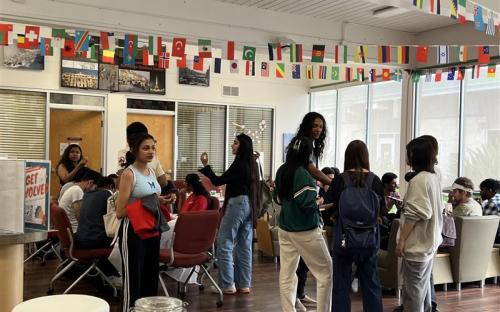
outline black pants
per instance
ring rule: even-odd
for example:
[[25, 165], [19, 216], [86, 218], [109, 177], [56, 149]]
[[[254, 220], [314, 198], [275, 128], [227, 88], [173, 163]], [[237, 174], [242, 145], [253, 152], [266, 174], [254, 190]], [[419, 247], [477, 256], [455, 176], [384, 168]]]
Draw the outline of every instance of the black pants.
[[303, 260], [301, 256], [300, 259], [299, 264], [296, 271], [296, 272], [298, 280], [297, 289], [297, 298], [302, 300], [305, 296], [305, 286], [307, 279], [307, 275], [309, 271], [309, 269]]
[[144, 297], [157, 296], [159, 277], [159, 262], [160, 236], [155, 237], [142, 240], [136, 235], [128, 218], [125, 218], [122, 223], [120, 231], [120, 249], [122, 257], [123, 277], [123, 311], [127, 312], [129, 308], [133, 306], [136, 300]]

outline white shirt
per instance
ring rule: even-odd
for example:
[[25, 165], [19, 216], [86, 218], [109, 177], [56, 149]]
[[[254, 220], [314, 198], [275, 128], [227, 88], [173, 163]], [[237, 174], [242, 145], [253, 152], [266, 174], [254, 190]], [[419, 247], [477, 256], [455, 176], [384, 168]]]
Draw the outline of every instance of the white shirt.
[[59, 206], [64, 209], [67, 215], [72, 227], [73, 233], [76, 233], [78, 226], [78, 221], [76, 216], [76, 212], [73, 208], [73, 204], [83, 199], [84, 193], [82, 189], [79, 185], [75, 185], [66, 190], [59, 201]]

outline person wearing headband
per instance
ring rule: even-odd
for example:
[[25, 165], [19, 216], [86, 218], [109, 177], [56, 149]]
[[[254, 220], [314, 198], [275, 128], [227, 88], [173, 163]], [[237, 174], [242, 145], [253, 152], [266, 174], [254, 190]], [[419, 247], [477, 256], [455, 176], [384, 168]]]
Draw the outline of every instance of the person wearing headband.
[[454, 182], [451, 188], [453, 193], [453, 199], [455, 206], [452, 213], [452, 217], [467, 216], [482, 216], [482, 209], [479, 203], [472, 199], [473, 188], [473, 184], [471, 180], [465, 177], [458, 177]]

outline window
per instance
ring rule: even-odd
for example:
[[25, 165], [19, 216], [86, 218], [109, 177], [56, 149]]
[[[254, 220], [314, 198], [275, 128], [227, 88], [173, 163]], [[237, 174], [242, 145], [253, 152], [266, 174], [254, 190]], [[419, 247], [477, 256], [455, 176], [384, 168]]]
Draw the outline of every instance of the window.
[[444, 80], [438, 83], [432, 82], [425, 82], [425, 77], [421, 76], [417, 89], [416, 98], [417, 111], [416, 114], [416, 137], [426, 134], [434, 136], [437, 140], [439, 145], [438, 162], [438, 166], [442, 174], [442, 182], [444, 186], [451, 185], [456, 178], [458, 173], [459, 131], [460, 81], [452, 81]]
[[254, 150], [260, 153], [260, 162], [263, 168], [263, 173], [265, 178], [269, 178], [272, 174], [271, 170], [272, 166], [273, 136], [273, 109], [240, 107], [236, 106], [230, 106], [229, 109], [228, 136], [228, 148], [227, 152], [228, 162], [228, 166], [233, 162], [234, 158], [230, 147], [233, 142], [235, 136], [243, 132], [252, 138]]
[[479, 189], [480, 182], [487, 178], [493, 178], [498, 179], [500, 175], [500, 107], [499, 103], [500, 99], [500, 66], [496, 66], [496, 70], [497, 74], [495, 78], [487, 78], [487, 67], [482, 67], [480, 73], [480, 79], [470, 79], [471, 73], [471, 69], [467, 69], [466, 78], [464, 82], [464, 105], [463, 128], [463, 175], [471, 179], [474, 183], [475, 189]]
[[400, 154], [401, 103], [402, 91], [402, 86], [401, 82], [391, 81], [389, 82], [383, 82], [370, 85], [369, 128], [368, 133], [369, 137], [368, 142], [368, 148], [370, 156], [370, 162], [371, 170], [381, 177], [385, 172], [399, 172]]
[[33, 159], [45, 159], [46, 113], [46, 94], [39, 92], [29, 92], [9, 90], [0, 90], [0, 154], [5, 154], [12, 158]]
[[50, 103], [55, 104], [63, 104], [78, 105], [95, 106], [104, 107], [105, 99], [103, 96], [96, 96], [76, 94], [63, 93], [59, 93], [51, 92], [50, 95]]
[[337, 101], [337, 90], [327, 90], [329, 91], [315, 92], [311, 94], [311, 111], [319, 112], [324, 116], [327, 126], [327, 136], [322, 158], [320, 160], [320, 169], [326, 166], [332, 166], [335, 162], [336, 127]]
[[338, 103], [339, 109], [337, 133], [337, 150], [336, 165], [342, 172], [344, 167], [344, 161], [345, 149], [350, 142], [357, 139], [366, 142], [367, 118], [368, 85], [361, 85], [352, 87], [339, 89], [338, 92]]
[[188, 173], [196, 172], [201, 165], [199, 158], [202, 152], [207, 152], [209, 156], [209, 163], [216, 174], [222, 174], [224, 170], [226, 110], [226, 106], [214, 105], [180, 103], [178, 108], [177, 123], [177, 132], [178, 140], [177, 145], [178, 149], [176, 179], [184, 179]]

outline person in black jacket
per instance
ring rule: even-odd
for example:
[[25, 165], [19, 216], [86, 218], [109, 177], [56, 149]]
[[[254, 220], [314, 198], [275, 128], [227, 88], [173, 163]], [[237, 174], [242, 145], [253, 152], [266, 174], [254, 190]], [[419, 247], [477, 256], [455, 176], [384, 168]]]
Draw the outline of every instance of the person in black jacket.
[[[257, 165], [253, 153], [253, 144], [251, 138], [243, 133], [235, 138], [231, 147], [235, 160], [227, 170], [221, 176], [217, 176], [208, 164], [208, 153], [202, 153], [200, 159], [204, 167], [199, 171], [211, 180], [215, 186], [226, 185], [225, 198], [223, 209], [224, 213], [219, 229], [217, 241], [217, 258], [219, 269], [219, 284], [224, 294], [233, 294], [237, 291], [246, 294], [250, 293], [252, 270], [252, 249], [253, 229], [257, 219], [253, 211], [256, 206], [258, 174]], [[233, 258], [233, 248], [234, 250], [234, 261]]]

